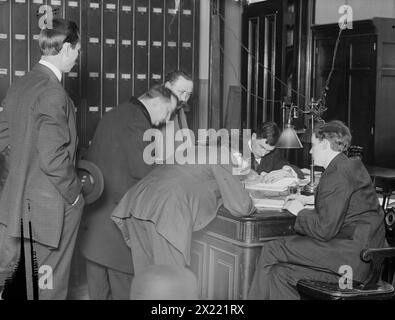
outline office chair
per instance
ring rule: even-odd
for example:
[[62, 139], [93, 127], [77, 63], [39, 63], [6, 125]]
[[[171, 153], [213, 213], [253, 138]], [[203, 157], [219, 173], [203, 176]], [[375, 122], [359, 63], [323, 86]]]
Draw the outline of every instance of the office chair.
[[302, 300], [314, 299], [315, 300], [385, 300], [394, 299], [395, 295], [393, 285], [380, 279], [382, 274], [383, 262], [385, 258], [395, 257], [395, 247], [388, 247], [390, 248], [370, 249], [364, 249], [361, 253], [361, 259], [366, 262], [370, 262], [371, 265], [368, 279], [362, 283], [353, 281], [352, 289], [341, 289], [338, 283], [330, 283], [321, 281], [309, 280], [300, 280], [297, 284], [297, 288]]
[[[297, 288], [301, 298], [305, 300], [309, 299], [322, 300], [384, 300], [395, 299], [394, 283], [390, 284], [394, 275], [395, 247], [394, 241], [395, 226], [393, 222], [393, 218], [395, 213], [395, 208], [390, 208], [385, 211], [386, 216], [385, 220], [386, 236], [387, 240], [391, 247], [383, 248], [369, 248], [361, 251], [360, 258], [365, 262], [370, 263], [370, 269], [368, 278], [362, 283], [353, 281], [352, 289], [340, 289], [339, 283], [330, 283], [321, 281], [309, 280], [300, 280], [297, 284]], [[381, 280], [385, 277], [385, 281]]]

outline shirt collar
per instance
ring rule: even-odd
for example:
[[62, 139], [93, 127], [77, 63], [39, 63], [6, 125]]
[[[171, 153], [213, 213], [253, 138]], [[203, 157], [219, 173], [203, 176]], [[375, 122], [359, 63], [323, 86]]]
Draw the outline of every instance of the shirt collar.
[[62, 79], [62, 74], [58, 68], [49, 62], [42, 59], [38, 62], [41, 64], [47, 67], [55, 74], [59, 81], [60, 83]]
[[[248, 145], [250, 149], [250, 150], [252, 154], [252, 145], [251, 147], [252, 143], [251, 140], [248, 140]], [[261, 161], [261, 160], [260, 156], [259, 158], [254, 155], [254, 159], [256, 160], [259, 165]]]

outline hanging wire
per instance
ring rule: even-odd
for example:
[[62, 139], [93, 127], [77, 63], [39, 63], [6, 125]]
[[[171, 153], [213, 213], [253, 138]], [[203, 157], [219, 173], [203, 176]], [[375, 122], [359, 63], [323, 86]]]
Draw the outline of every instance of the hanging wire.
[[224, 27], [231, 32], [234, 37], [239, 43], [242, 49], [243, 49], [252, 57], [257, 61], [258, 61], [258, 65], [268, 72], [271, 76], [281, 84], [288, 89], [289, 89], [299, 97], [306, 99], [305, 95], [304, 95], [298, 91], [289, 86], [286, 82], [283, 81], [274, 74], [270, 69], [265, 66], [260, 62], [259, 61], [256, 56], [254, 56], [246, 46], [244, 46], [242, 42], [234, 32], [228, 25], [225, 20], [226, 20], [224, 16], [220, 13], [218, 12], [217, 14], [223, 22], [224, 23]]
[[[327, 93], [328, 93], [330, 81], [334, 72], [336, 59], [342, 33], [345, 27], [344, 23], [340, 28], [336, 41], [335, 46], [330, 73], [329, 74], [321, 91], [321, 96], [318, 102], [318, 110], [313, 111], [318, 117], [318, 121], [322, 120], [321, 117], [322, 113], [327, 109], [325, 106]], [[272, 71], [261, 63], [259, 61], [255, 55], [251, 53], [249, 49], [246, 47], [235, 33], [232, 28], [229, 27], [224, 16], [218, 11], [217, 14], [223, 22], [225, 29], [227, 29], [239, 43], [241, 48], [247, 53], [254, 59], [258, 61], [258, 65], [268, 72], [272, 77], [282, 85], [297, 95], [299, 101], [299, 97], [302, 97], [306, 102], [306, 96], [294, 89], [275, 75]], [[248, 93], [248, 89], [242, 85], [241, 81], [237, 75], [237, 71], [235, 67], [228, 57], [226, 56], [224, 48], [220, 44], [219, 46], [225, 57], [226, 57], [230, 63], [237, 80], [244, 91]], [[312, 110], [299, 107], [300, 112], [304, 114], [308, 114], [312, 112]], [[251, 94], [253, 96], [263, 101], [270, 101], [266, 100], [262, 97]]]
[[321, 99], [323, 103], [324, 105], [326, 101], [326, 96], [329, 89], [329, 84], [335, 69], [335, 65], [338, 49], [340, 44], [340, 40], [342, 33], [344, 29], [345, 28], [341, 27], [340, 28], [337, 39], [336, 40], [334, 52], [333, 56], [332, 61], [331, 69], [327, 79], [326, 80], [321, 92]]
[[[223, 54], [225, 58], [229, 63], [231, 67], [233, 72], [236, 79], [240, 85], [240, 86], [245, 93], [249, 93], [248, 88], [247, 88], [242, 84], [241, 80], [238, 75], [236, 68], [233, 63], [229, 57], [225, 52], [224, 48], [218, 43], [220, 50]], [[268, 102], [279, 103], [283, 102], [280, 100], [273, 100], [265, 99], [262, 97], [253, 93], [250, 93], [251, 96], [263, 102]]]
[[180, 10], [180, 0], [175, 0], [175, 9], [174, 7], [175, 12], [169, 24], [168, 29], [170, 35], [171, 33], [171, 28], [175, 20], [177, 15], [178, 15], [178, 11]]

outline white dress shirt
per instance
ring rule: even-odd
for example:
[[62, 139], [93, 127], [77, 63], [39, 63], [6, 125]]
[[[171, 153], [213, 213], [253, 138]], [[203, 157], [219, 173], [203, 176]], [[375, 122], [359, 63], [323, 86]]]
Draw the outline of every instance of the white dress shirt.
[[58, 68], [52, 64], [42, 59], [38, 62], [41, 64], [47, 67], [52, 71], [53, 71], [58, 79], [60, 83], [62, 79], [62, 74]]

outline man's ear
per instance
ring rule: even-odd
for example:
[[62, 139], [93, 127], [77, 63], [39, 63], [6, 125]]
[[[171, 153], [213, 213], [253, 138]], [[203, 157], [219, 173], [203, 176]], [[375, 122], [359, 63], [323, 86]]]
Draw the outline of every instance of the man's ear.
[[323, 149], [325, 150], [329, 150], [330, 148], [330, 144], [329, 140], [325, 139], [322, 140], [323, 145]]
[[251, 137], [253, 139], [251, 140], [256, 140], [257, 138], [257, 137], [256, 133], [253, 133]]
[[61, 51], [62, 52], [68, 55], [71, 47], [71, 44], [68, 42], [64, 42], [66, 43], [63, 43]]

